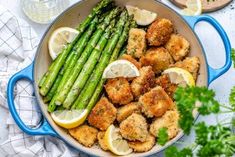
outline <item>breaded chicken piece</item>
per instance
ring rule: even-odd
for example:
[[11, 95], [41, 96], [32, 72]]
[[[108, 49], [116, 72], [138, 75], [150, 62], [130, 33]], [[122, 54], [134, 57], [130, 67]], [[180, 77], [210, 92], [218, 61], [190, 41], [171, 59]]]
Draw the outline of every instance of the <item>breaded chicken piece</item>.
[[170, 38], [170, 37], [174, 30], [172, 22], [168, 19], [163, 18], [159, 18], [153, 22], [149, 27], [147, 31], [146, 37], [148, 42], [150, 46], [160, 46], [166, 44], [166, 43]]
[[106, 84], [105, 87], [107, 93], [109, 98], [110, 98], [113, 103], [123, 105], [127, 104], [133, 100], [133, 96], [129, 82], [124, 78], [117, 78], [113, 79], [109, 79]]
[[168, 95], [173, 99], [174, 93], [176, 90], [178, 86], [176, 85], [178, 84], [171, 83], [170, 79], [169, 79], [168, 75], [162, 75], [156, 78], [156, 85], [161, 86]]
[[190, 45], [188, 41], [182, 36], [177, 34], [172, 34], [169, 41], [166, 43], [165, 47], [169, 52], [175, 61], [177, 61], [181, 60], [189, 53]]
[[147, 50], [146, 55], [142, 56], [140, 60], [141, 65], [144, 66], [152, 66], [154, 72], [157, 74], [168, 68], [170, 65], [174, 63], [173, 59], [167, 50], [163, 47], [158, 48], [154, 47]]
[[116, 119], [117, 109], [112, 105], [114, 104], [110, 103], [106, 97], [102, 97], [94, 107], [88, 117], [88, 120], [89, 124], [103, 131], [107, 129], [114, 121]]
[[195, 81], [196, 80], [197, 80], [198, 73], [200, 66], [200, 61], [198, 57], [189, 57], [185, 58], [183, 61], [179, 61], [172, 65], [170, 66], [173, 67], [177, 67], [182, 68], [188, 71], [193, 75]]
[[138, 99], [140, 95], [141, 95], [147, 92], [153, 87], [154, 87], [155, 83], [154, 78], [155, 80], [155, 75], [153, 71], [152, 72], [152, 67], [150, 66], [146, 66], [144, 67], [143, 67], [139, 70], [140, 74], [140, 76], [135, 78], [132, 82], [131, 85], [131, 89], [133, 93], [134, 97]]
[[108, 149], [108, 147], [104, 139], [105, 133], [105, 131], [101, 131], [97, 133], [99, 134], [97, 136], [99, 145], [103, 150], [107, 151]]
[[84, 125], [71, 129], [68, 130], [69, 134], [77, 140], [78, 140], [78, 142], [87, 147], [91, 147], [95, 142], [97, 140], [97, 136], [98, 130], [90, 126], [86, 125]]
[[146, 37], [146, 32], [142, 29], [135, 28], [131, 28], [129, 32], [129, 37], [128, 39], [127, 52], [130, 56], [131, 55], [136, 58], [140, 58], [144, 53], [146, 49], [146, 40], [145, 35]]
[[174, 105], [173, 101], [172, 100], [167, 94], [162, 87], [158, 86], [149, 91], [139, 98], [139, 102], [141, 106], [142, 110], [142, 111], [146, 116], [150, 118], [155, 117], [159, 117], [163, 115], [170, 107]]
[[141, 67], [141, 63], [139, 62], [130, 55], [124, 54], [123, 54], [121, 58], [122, 59], [126, 60], [134, 64], [137, 68], [138, 69], [142, 68]]
[[143, 142], [146, 141], [148, 134], [148, 129], [147, 131], [148, 126], [146, 120], [142, 115], [135, 113], [134, 113], [127, 118], [128, 119], [123, 120], [120, 124], [120, 132], [123, 138], [127, 139], [131, 141], [139, 141]]
[[155, 144], [155, 137], [149, 134], [147, 137], [146, 141], [145, 142], [135, 141], [128, 142], [129, 147], [131, 147], [134, 151], [135, 152], [145, 152], [151, 150], [152, 148]]
[[178, 114], [177, 110], [171, 110], [167, 111], [162, 117], [156, 119], [150, 126], [150, 132], [153, 136], [157, 137], [159, 130], [159, 129], [164, 127], [167, 128], [168, 138], [171, 139], [173, 138], [178, 134], [179, 130], [178, 124], [179, 116], [179, 112]]
[[117, 114], [117, 120], [119, 123], [124, 120], [128, 117], [133, 113], [140, 113], [140, 107], [138, 103], [139, 102], [132, 102], [118, 109]]

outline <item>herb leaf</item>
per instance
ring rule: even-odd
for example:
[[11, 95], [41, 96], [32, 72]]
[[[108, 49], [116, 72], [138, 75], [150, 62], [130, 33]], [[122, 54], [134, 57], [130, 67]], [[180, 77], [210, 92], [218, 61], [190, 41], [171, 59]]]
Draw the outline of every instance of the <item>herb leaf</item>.
[[166, 145], [164, 144], [168, 141], [168, 137], [167, 128], [163, 127], [164, 128], [160, 128], [157, 136], [159, 138], [157, 140], [158, 144], [163, 145], [161, 146]]
[[202, 104], [198, 107], [197, 108], [199, 113], [203, 115], [208, 115], [212, 113], [218, 113], [220, 110], [220, 106], [219, 102], [214, 99], [215, 94], [214, 91], [210, 90], [205, 87], [198, 87], [194, 86], [196, 87], [184, 87], [186, 88], [180, 87], [179, 86], [174, 94], [174, 98], [177, 106], [177, 108], [180, 113], [180, 117], [179, 124], [181, 128], [182, 128], [185, 134], [189, 134], [194, 122], [194, 118], [192, 113], [193, 111], [196, 107], [196, 102], [200, 102]]
[[229, 98], [229, 102], [234, 111], [235, 111], [235, 85], [231, 90]]
[[233, 61], [233, 65], [235, 69], [235, 49], [233, 48], [232, 47], [231, 53], [231, 57]]
[[166, 149], [165, 154], [166, 157], [191, 157], [193, 156], [192, 151], [191, 149], [187, 148], [185, 148], [179, 151], [177, 148], [178, 147], [172, 146], [170, 146], [170, 147]]

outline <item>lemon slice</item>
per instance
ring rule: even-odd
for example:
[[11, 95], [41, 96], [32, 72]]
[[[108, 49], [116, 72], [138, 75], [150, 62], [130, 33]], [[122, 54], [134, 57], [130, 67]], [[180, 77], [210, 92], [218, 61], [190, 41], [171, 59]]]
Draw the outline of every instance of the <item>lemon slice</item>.
[[49, 39], [48, 46], [49, 49], [49, 53], [53, 60], [60, 54], [63, 48], [66, 44], [70, 43], [75, 39], [78, 34], [78, 31], [75, 29], [68, 27], [62, 27], [57, 29], [52, 33], [52, 34]]
[[168, 75], [171, 82], [175, 84], [179, 84], [177, 85], [182, 86], [184, 87], [188, 85], [189, 86], [195, 86], [195, 81], [191, 73], [188, 72], [188, 71], [181, 68], [180, 68], [174, 67], [176, 68], [172, 68], [166, 69], [163, 73], [163, 74], [167, 74]]
[[127, 78], [136, 77], [140, 75], [139, 71], [136, 66], [132, 63], [126, 60], [118, 60], [116, 61], [115, 61], [108, 65], [104, 71], [103, 76], [103, 78], [113, 78], [122, 77]]
[[157, 14], [153, 12], [147, 11], [149, 10], [140, 9], [136, 7], [128, 5], [126, 5], [126, 9], [127, 9], [129, 15], [134, 15], [134, 19], [137, 23], [138, 25], [145, 26], [150, 24], [157, 18]]
[[110, 125], [108, 129], [106, 130], [104, 138], [105, 142], [107, 145], [108, 149], [112, 152], [117, 155], [127, 155], [131, 153], [132, 153], [133, 150], [130, 148], [126, 140], [123, 139], [120, 133], [118, 127], [117, 129], [114, 125]]
[[55, 111], [52, 113], [51, 114], [52, 119], [56, 122], [55, 123], [64, 128], [69, 129], [74, 128], [80, 125], [85, 121], [88, 114], [88, 110], [86, 109], [84, 110], [61, 110]]
[[202, 4], [201, 0], [187, 0], [186, 3], [186, 8], [182, 10], [182, 14], [184, 15], [191, 16], [196, 16], [201, 14], [202, 12]]

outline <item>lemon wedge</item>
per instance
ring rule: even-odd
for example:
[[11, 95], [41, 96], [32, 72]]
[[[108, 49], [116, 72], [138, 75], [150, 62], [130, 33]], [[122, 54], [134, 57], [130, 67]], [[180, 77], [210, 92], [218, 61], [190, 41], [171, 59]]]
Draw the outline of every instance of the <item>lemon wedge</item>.
[[136, 77], [140, 75], [139, 71], [136, 66], [132, 63], [126, 60], [118, 60], [116, 61], [115, 61], [108, 65], [105, 69], [103, 73], [103, 78], [113, 78], [122, 77], [127, 78]]
[[82, 124], [83, 124], [87, 117], [88, 113], [89, 113], [87, 109], [83, 110], [60, 110], [52, 112], [51, 115], [52, 119], [56, 122], [55, 123], [64, 128], [69, 129], [74, 128]]
[[186, 8], [182, 10], [182, 14], [188, 16], [196, 16], [201, 14], [202, 12], [202, 4], [201, 0], [187, 0], [186, 3]]
[[126, 140], [124, 140], [120, 134], [119, 129], [114, 126], [115, 125], [110, 125], [108, 129], [106, 130], [104, 138], [105, 142], [107, 145], [108, 149], [112, 152], [117, 155], [127, 155], [131, 153], [132, 153], [133, 150], [130, 148]]
[[75, 39], [78, 34], [78, 31], [75, 29], [68, 27], [62, 27], [57, 29], [52, 33], [52, 34], [49, 39], [48, 46], [49, 49], [49, 53], [53, 60], [60, 54], [63, 48], [66, 44], [70, 43]]
[[153, 12], [147, 10], [141, 9], [138, 8], [130, 5], [126, 5], [126, 9], [127, 9], [129, 15], [134, 15], [134, 19], [137, 23], [138, 25], [145, 26], [150, 24], [157, 18], [157, 14]]
[[167, 74], [168, 75], [171, 82], [175, 84], [179, 84], [177, 85], [184, 87], [188, 85], [189, 86], [195, 86], [195, 81], [191, 73], [186, 70], [185, 70], [181, 68], [173, 67], [175, 68], [170, 68], [165, 70], [163, 73], [163, 74]]

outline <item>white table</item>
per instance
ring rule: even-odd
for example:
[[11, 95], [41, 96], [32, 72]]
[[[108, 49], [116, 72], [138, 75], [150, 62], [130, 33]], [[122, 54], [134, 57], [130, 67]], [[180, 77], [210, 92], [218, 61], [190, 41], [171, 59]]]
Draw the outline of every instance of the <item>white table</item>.
[[[198, 35], [201, 40], [207, 54], [208, 60], [209, 60], [209, 64], [216, 68], [221, 67], [224, 63], [225, 59], [223, 46], [221, 40], [218, 35], [215, 31], [211, 26], [207, 24], [202, 22], [196, 26], [196, 31]], [[226, 31], [230, 39], [232, 46], [235, 47], [235, 8], [234, 10], [231, 8], [235, 7], [235, 2], [233, 1], [230, 5], [223, 9], [219, 11], [209, 14], [220, 22], [223, 27]], [[232, 67], [228, 72], [213, 82], [210, 86], [210, 88], [216, 91], [216, 97], [221, 103], [228, 104], [228, 96], [230, 92], [231, 86], [235, 86], [235, 82], [234, 80], [235, 76], [235, 72]], [[29, 22], [29, 24], [33, 27], [40, 37], [42, 36], [46, 29], [50, 25], [45, 25], [37, 24], [31, 21], [25, 16], [20, 7], [20, 0], [0, 0], [0, 4], [4, 6], [14, 13], [18, 16], [24, 19]], [[0, 143], [4, 141], [7, 137], [7, 130], [5, 122], [7, 115], [7, 110], [0, 107]], [[216, 121], [213, 115], [212, 116], [200, 117], [199, 120], [203, 120], [210, 124], [216, 123]], [[178, 9], [174, 6], [167, 0], [161, 0], [166, 4], [178, 11]], [[190, 144], [193, 138], [193, 135], [184, 138]], [[79, 0], [71, 0], [71, 4], [75, 3], [75, 2]], [[230, 115], [224, 115], [227, 116], [232, 116]]]

